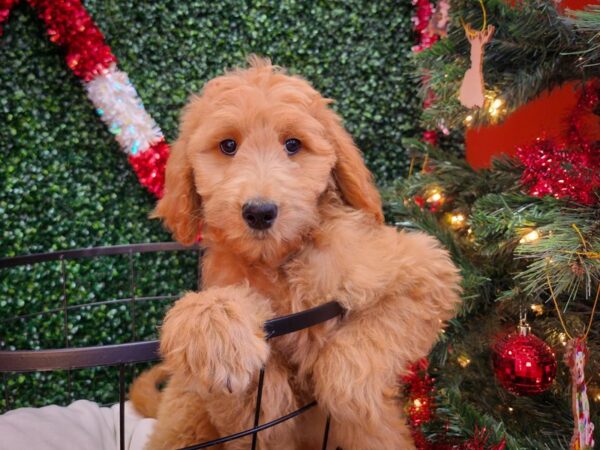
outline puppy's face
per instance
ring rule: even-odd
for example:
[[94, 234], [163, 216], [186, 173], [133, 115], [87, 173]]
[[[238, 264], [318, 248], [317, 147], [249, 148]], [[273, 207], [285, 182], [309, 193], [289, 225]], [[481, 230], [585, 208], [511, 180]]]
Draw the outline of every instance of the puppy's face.
[[158, 205], [156, 215], [164, 218], [179, 240], [188, 243], [197, 233], [197, 222], [202, 221], [206, 237], [250, 259], [278, 258], [299, 244], [303, 235], [319, 222], [318, 206], [320, 197], [335, 181], [347, 202], [381, 219], [379, 199], [358, 151], [323, 98], [305, 80], [289, 76], [271, 66], [267, 61], [255, 60], [251, 69], [236, 71], [210, 81], [201, 96], [193, 98], [184, 111], [179, 138], [168, 163], [165, 196]]
[[222, 241], [250, 257], [266, 256], [295, 241], [308, 229], [315, 225], [318, 217], [316, 208], [319, 196], [327, 187], [336, 158], [334, 148], [327, 140], [324, 125], [318, 120], [315, 110], [322, 107], [319, 96], [304, 82], [284, 75], [255, 70], [216, 79], [209, 83], [201, 98], [192, 103], [188, 113], [201, 118], [192, 132], [187, 145], [187, 154], [192, 168], [196, 189], [202, 200], [204, 225]]

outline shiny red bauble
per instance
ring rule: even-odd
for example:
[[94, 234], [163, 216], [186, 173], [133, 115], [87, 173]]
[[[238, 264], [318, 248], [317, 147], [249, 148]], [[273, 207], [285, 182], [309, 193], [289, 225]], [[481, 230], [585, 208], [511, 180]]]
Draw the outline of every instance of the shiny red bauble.
[[516, 333], [510, 334], [500, 339], [492, 346], [494, 371], [497, 379], [502, 386], [510, 392], [517, 395], [533, 395], [542, 393], [549, 388], [555, 378], [557, 366], [556, 356], [551, 348], [542, 340], [530, 333], [530, 327], [520, 325]]

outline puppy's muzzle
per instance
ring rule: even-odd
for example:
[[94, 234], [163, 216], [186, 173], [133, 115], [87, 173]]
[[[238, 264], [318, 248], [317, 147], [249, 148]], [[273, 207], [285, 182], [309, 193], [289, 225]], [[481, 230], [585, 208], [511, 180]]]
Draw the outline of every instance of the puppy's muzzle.
[[242, 208], [242, 216], [243, 218], [250, 228], [257, 230], [265, 230], [270, 228], [275, 221], [278, 213], [277, 205], [271, 202], [260, 200], [254, 200], [244, 204]]

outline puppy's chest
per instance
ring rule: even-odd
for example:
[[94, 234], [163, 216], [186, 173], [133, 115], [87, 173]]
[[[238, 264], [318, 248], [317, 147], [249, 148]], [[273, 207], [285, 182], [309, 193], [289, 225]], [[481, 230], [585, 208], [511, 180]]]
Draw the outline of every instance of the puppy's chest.
[[335, 275], [335, 266], [314, 262], [310, 258], [305, 257], [292, 260], [278, 269], [267, 272], [253, 271], [248, 278], [251, 286], [270, 300], [273, 309], [277, 316], [300, 312], [315, 307], [333, 300], [339, 290], [341, 283], [340, 277]]
[[[257, 272], [249, 280], [251, 285], [265, 296], [270, 299], [275, 316], [281, 316], [307, 310], [333, 300], [338, 286], [334, 283], [324, 283], [316, 277], [317, 272], [323, 277], [325, 271], [332, 268], [311, 266], [309, 261], [305, 259], [300, 259], [283, 266], [277, 273], [270, 276], [260, 276]], [[297, 367], [299, 374], [309, 371], [312, 364], [322, 347], [339, 326], [339, 319], [335, 318], [323, 323], [297, 332], [272, 339], [270, 344], [276, 349], [291, 363]]]

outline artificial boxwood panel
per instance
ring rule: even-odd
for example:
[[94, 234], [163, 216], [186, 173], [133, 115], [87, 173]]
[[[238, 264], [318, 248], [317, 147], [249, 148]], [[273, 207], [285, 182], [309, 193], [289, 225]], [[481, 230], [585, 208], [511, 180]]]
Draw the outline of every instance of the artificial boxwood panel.
[[[415, 127], [420, 106], [407, 58], [413, 41], [410, 18], [413, 9], [409, 1], [185, 1], [89, 0], [85, 4], [144, 101], [146, 107], [171, 141], [176, 135], [178, 113], [190, 93], [199, 90], [206, 81], [228, 67], [243, 64], [246, 55], [253, 52], [273, 58], [274, 62], [306, 77], [325, 95], [337, 100], [336, 107], [366, 156], [367, 162], [381, 184], [404, 172], [408, 162], [400, 140], [420, 133]], [[48, 39], [42, 24], [24, 1], [12, 11], [0, 41], [0, 257], [68, 248], [170, 240], [157, 222], [146, 219], [155, 200], [141, 188], [112, 136], [97, 117], [78, 80], [67, 69], [60, 51]], [[88, 398], [108, 402], [116, 400], [115, 371], [105, 369], [68, 376], [63, 373], [13, 376], [3, 382], [2, 390], [8, 385], [10, 404], [1, 407], [71, 401], [67, 387], [73, 387], [73, 398]], [[51, 309], [62, 301], [61, 268], [56, 262], [0, 272], [0, 316], [6, 318]], [[128, 259], [121, 256], [68, 263], [68, 301], [76, 304], [121, 298], [129, 294]], [[124, 342], [132, 339], [130, 308], [119, 304], [84, 308], [68, 316], [69, 345], [86, 345]], [[195, 286], [196, 262], [193, 254], [162, 255], [136, 258], [140, 278], [135, 295], [177, 294]], [[25, 320], [0, 322], [0, 348], [45, 348], [64, 345], [64, 318], [33, 316]], [[134, 337], [154, 338], [166, 304], [149, 302], [140, 308], [142, 322]]]

